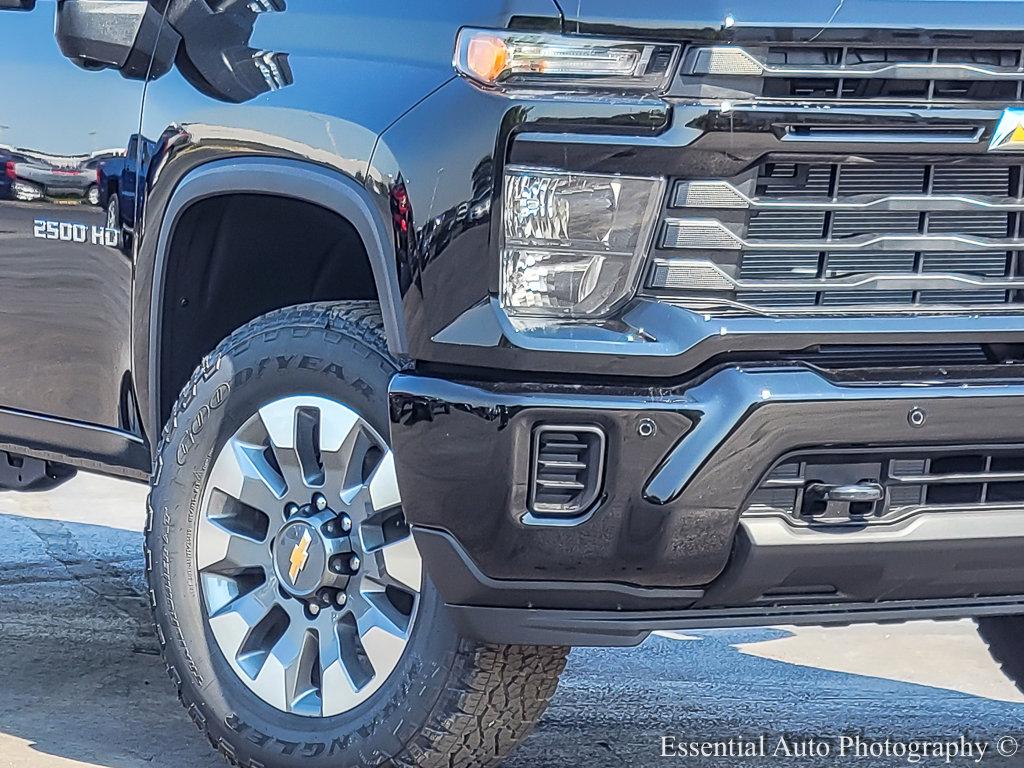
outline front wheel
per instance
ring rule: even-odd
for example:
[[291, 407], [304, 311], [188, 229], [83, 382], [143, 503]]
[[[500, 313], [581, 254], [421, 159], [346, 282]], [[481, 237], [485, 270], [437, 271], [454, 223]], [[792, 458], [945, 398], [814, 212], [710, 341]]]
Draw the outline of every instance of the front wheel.
[[215, 746], [242, 766], [486, 766], [498, 763], [528, 732], [554, 692], [567, 650], [562, 648], [484, 645], [462, 637], [425, 572], [402, 509], [388, 435], [387, 385], [398, 366], [386, 350], [377, 305], [361, 302], [297, 307], [270, 313], [232, 334], [205, 360], [176, 403], [159, 449], [147, 531], [148, 571], [163, 653], [183, 704]]

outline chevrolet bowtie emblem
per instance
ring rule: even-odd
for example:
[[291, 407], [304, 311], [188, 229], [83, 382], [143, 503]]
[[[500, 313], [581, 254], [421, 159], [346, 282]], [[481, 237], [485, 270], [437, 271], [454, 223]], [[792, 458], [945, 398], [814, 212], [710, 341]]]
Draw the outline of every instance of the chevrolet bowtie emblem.
[[990, 152], [1006, 152], [1015, 151], [1024, 152], [1024, 109], [1014, 108], [1005, 109], [993, 135], [989, 148]]
[[289, 577], [294, 587], [298, 578], [308, 561], [309, 557], [309, 548], [312, 542], [312, 537], [309, 530], [305, 530], [300, 540], [293, 549], [290, 556], [290, 564]]

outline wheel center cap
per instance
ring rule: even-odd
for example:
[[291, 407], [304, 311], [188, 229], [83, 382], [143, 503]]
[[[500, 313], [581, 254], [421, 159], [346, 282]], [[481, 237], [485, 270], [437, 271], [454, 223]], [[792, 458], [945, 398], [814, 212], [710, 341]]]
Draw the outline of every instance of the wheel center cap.
[[312, 595], [322, 586], [328, 562], [326, 545], [318, 529], [304, 520], [289, 523], [283, 527], [278, 536], [275, 548], [275, 564], [280, 583], [286, 591], [296, 596], [303, 597]]

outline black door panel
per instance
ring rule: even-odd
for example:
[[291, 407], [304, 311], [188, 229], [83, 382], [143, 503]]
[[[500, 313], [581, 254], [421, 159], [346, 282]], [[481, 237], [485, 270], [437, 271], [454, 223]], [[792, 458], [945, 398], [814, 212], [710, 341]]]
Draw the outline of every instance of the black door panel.
[[54, 37], [56, 0], [40, 0], [29, 12], [0, 10], [0, 71], [4, 84], [0, 91], [0, 161], [4, 182], [0, 184], [0, 407], [112, 427], [129, 427], [125, 404], [130, 353], [130, 307], [132, 260], [123, 250], [116, 231], [108, 231], [96, 186], [105, 162], [122, 162], [129, 139], [138, 129], [143, 85], [112, 70], [86, 71], [64, 57]]

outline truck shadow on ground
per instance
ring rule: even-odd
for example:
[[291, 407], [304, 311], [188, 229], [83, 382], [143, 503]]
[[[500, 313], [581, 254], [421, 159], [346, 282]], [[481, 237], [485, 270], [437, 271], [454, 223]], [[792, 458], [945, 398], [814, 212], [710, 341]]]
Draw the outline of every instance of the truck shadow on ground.
[[[57, 758], [108, 768], [203, 768], [225, 764], [211, 752], [179, 707], [158, 656], [146, 606], [140, 533], [112, 528], [0, 515], [0, 750], [0, 763], [15, 768], [67, 765]], [[781, 638], [788, 633], [772, 629], [693, 633], [694, 641], [653, 637], [639, 649], [580, 649], [573, 652], [562, 685], [540, 727], [508, 764], [509, 768], [540, 768], [583, 765], [593, 768], [664, 765], [659, 753], [662, 734], [704, 740], [786, 733], [796, 737], [858, 731], [875, 738], [948, 738], [967, 732], [975, 736], [1023, 735], [1024, 707], [918, 685], [802, 667], [741, 654], [732, 645]], [[761, 758], [749, 760], [683, 760], [690, 766], [836, 765], [836, 759], [791, 761]], [[892, 761], [861, 761], [857, 766], [892, 765]]]

